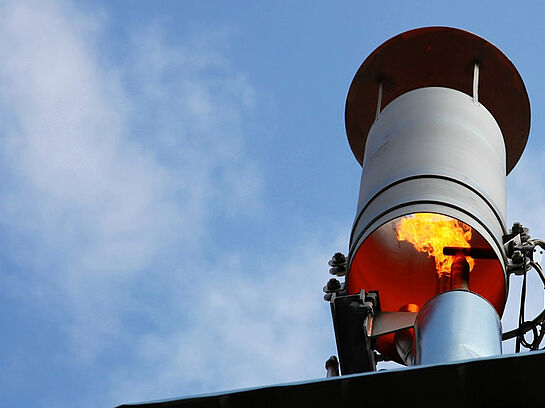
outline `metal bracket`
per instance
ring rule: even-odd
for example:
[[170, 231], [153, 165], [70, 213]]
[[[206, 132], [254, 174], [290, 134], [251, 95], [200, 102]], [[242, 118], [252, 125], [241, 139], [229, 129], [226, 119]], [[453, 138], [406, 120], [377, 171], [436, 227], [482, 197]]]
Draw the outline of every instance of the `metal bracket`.
[[375, 351], [378, 337], [383, 335], [400, 331], [414, 327], [417, 312], [381, 312], [378, 292], [366, 292], [362, 290], [359, 294], [342, 296], [336, 293], [331, 293], [330, 302], [341, 372], [344, 375], [371, 371], [375, 371], [377, 358]]
[[416, 312], [379, 312], [373, 319], [371, 337], [374, 338], [390, 333], [414, 327], [417, 314]]
[[376, 362], [374, 350], [376, 346], [374, 341], [369, 334], [372, 332], [372, 324], [373, 314], [380, 309], [377, 293], [367, 293], [362, 290], [360, 294], [343, 296], [339, 296], [335, 293], [332, 294], [330, 302], [341, 372], [343, 375], [357, 373], [372, 371], [376, 371]]

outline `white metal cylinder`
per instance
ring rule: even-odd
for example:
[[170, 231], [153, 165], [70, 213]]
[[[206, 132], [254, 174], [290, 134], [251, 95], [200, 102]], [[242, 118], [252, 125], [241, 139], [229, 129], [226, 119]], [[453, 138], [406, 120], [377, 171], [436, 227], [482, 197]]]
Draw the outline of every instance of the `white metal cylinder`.
[[381, 113], [380, 118], [373, 124], [367, 139], [363, 166], [359, 205], [364, 205], [377, 193], [386, 186], [408, 177], [421, 176], [443, 176], [462, 182], [484, 194], [490, 203], [503, 218], [505, 211], [505, 195], [506, 155], [504, 141], [501, 131], [494, 118], [483, 105], [475, 103], [470, 96], [458, 91], [446, 88], [432, 87], [418, 89], [402, 95], [390, 103]]
[[411, 91], [400, 96], [387, 105], [371, 128], [366, 141], [357, 214], [351, 236], [350, 250], [351, 260], [365, 239], [380, 226], [398, 216], [418, 212], [437, 212], [459, 219], [476, 230], [491, 245], [503, 267], [505, 258], [502, 240], [505, 229], [506, 196], [505, 192], [506, 160], [505, 143], [500, 129], [495, 119], [482, 104], [475, 103], [469, 95], [452, 89], [436, 87], [429, 87]]
[[467, 291], [457, 290], [443, 293], [433, 298], [422, 307], [418, 313], [415, 325], [415, 331], [414, 364], [435, 364], [498, 355], [502, 353], [501, 326], [500, 319], [493, 306], [486, 300], [480, 296]]

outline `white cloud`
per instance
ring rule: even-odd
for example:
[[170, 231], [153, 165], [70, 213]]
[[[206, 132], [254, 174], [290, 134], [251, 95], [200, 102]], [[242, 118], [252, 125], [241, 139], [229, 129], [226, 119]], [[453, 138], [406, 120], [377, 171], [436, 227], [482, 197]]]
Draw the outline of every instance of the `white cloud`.
[[[116, 385], [113, 399], [124, 397], [131, 401], [146, 400], [245, 387], [325, 377], [324, 361], [335, 352], [334, 336], [327, 302], [323, 301], [321, 289], [327, 279], [327, 260], [333, 252], [344, 246], [345, 234], [339, 234], [337, 239], [315, 239], [295, 248], [292, 253], [279, 259], [265, 257], [245, 260], [236, 255], [212, 267], [225, 272], [224, 276], [204, 285], [198, 293], [187, 295], [189, 302], [178, 306], [193, 309], [193, 320], [165, 335], [150, 333], [137, 339], [137, 357], [133, 361], [139, 369], [122, 369], [115, 374], [113, 381]], [[251, 274], [240, 273], [250, 268]]]
[[244, 118], [250, 115], [256, 98], [249, 82], [230, 65], [222, 50], [227, 32], [222, 29], [194, 39], [171, 40], [155, 23], [128, 39], [125, 59], [113, 62], [100, 52], [100, 43], [108, 22], [104, 15], [86, 16], [65, 2], [4, 3], [0, 20], [1, 169], [4, 178], [0, 192], [0, 226], [24, 243], [14, 250], [14, 239], [1, 249], [0, 256], [17, 265], [20, 273], [7, 274], [2, 280], [21, 304], [44, 313], [60, 335], [57, 351], [74, 366], [94, 371], [103, 393], [95, 396], [80, 392], [81, 404], [111, 403], [201, 391], [323, 376], [323, 364], [333, 340], [327, 304], [321, 299], [321, 288], [327, 278], [325, 262], [333, 250], [327, 238], [302, 245], [288, 258], [262, 253], [259, 258], [243, 250], [210, 254], [205, 248], [213, 242], [214, 221], [219, 217], [243, 220], [262, 211], [260, 164], [246, 156]]
[[[106, 29], [104, 15], [86, 16], [63, 2], [12, 2], [3, 4], [0, 31], [0, 87], [2, 118], [0, 154], [3, 158], [0, 221], [3, 228], [13, 230], [26, 244], [15, 261], [22, 265], [26, 276], [14, 277], [10, 283], [15, 290], [24, 286], [17, 281], [25, 278], [25, 289], [41, 294], [47, 308], [56, 305], [54, 318], [59, 320], [75, 340], [73, 347], [79, 358], [91, 362], [112, 339], [112, 335], [123, 329], [123, 315], [138, 306], [132, 290], [137, 280], [145, 286], [144, 273], [160, 280], [174, 271], [153, 271], [154, 266], [160, 267], [190, 251], [201, 251], [209, 232], [208, 216], [211, 212], [237, 214], [259, 208], [261, 184], [258, 165], [245, 157], [241, 122], [252, 103], [252, 90], [247, 81], [221, 58], [222, 49], [214, 50], [214, 44], [188, 45], [167, 43], [153, 27], [141, 35], [146, 41], [128, 41], [128, 59], [116, 66], [100, 53], [101, 34]], [[14, 256], [6, 247], [2, 255], [13, 260]]]
[[545, 190], [543, 187], [543, 174], [545, 174], [545, 163], [543, 159], [545, 156], [545, 150], [542, 148], [536, 148], [534, 143], [529, 143], [523, 155], [513, 171], [508, 177], [508, 217], [510, 222], [519, 221], [524, 225], [530, 227], [530, 234], [534, 237], [545, 237]]

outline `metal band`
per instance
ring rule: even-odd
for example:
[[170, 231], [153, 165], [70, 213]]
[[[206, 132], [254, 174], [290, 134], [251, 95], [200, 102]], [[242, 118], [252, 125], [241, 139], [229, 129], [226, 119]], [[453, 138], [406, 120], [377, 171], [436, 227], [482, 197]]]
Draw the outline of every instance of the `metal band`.
[[[455, 178], [442, 175], [416, 175], [399, 179], [389, 184], [382, 188], [369, 199], [358, 213], [353, 224], [350, 240], [350, 247], [354, 241], [353, 236], [354, 228], [358, 223], [363, 214], [373, 201], [387, 190], [401, 183], [408, 181], [417, 179], [434, 178], [450, 181], [465, 187], [477, 195], [485, 202], [495, 215], [501, 226], [505, 235], [507, 232], [504, 222], [499, 212], [488, 198], [476, 188]], [[449, 206], [449, 204], [443, 203]]]

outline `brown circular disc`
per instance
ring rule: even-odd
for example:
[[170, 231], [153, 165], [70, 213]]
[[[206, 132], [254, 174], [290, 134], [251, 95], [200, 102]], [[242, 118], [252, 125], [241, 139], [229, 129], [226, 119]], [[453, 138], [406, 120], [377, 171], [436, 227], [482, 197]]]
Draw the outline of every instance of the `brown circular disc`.
[[405, 32], [394, 37], [384, 43], [371, 53], [358, 70], [352, 82], [347, 97], [345, 115], [346, 130], [350, 146], [358, 162], [362, 165], [367, 135], [375, 119], [379, 87], [381, 81], [383, 88], [381, 110], [399, 96], [412, 90], [425, 87], [444, 87], [454, 89], [473, 96], [474, 63], [479, 64], [478, 101], [488, 109], [497, 121], [505, 139], [507, 174], [511, 171], [521, 156], [528, 138], [530, 126], [530, 105], [525, 86], [520, 75], [511, 61], [494, 45], [482, 38], [463, 30], [445, 27], [426, 27]]

